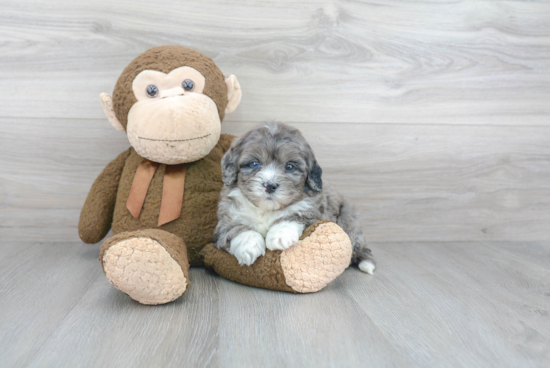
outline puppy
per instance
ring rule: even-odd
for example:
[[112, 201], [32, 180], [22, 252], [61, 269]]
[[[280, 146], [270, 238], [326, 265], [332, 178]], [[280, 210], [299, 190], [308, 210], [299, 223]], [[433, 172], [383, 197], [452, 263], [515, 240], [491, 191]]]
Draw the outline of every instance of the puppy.
[[222, 190], [217, 214], [218, 222], [215, 232], [216, 247], [227, 251], [235, 256], [241, 265], [251, 265], [259, 256], [264, 255], [266, 248], [272, 250], [284, 250], [297, 243], [304, 229], [320, 220], [331, 220], [337, 223], [349, 236], [353, 245], [352, 264], [357, 264], [361, 271], [372, 274], [375, 268], [375, 263], [365, 241], [359, 221], [350, 203], [339, 194], [322, 183], [322, 172], [309, 145], [298, 130], [282, 123], [268, 123], [246, 133], [242, 138], [235, 140], [222, 159], [222, 171], [224, 186]]

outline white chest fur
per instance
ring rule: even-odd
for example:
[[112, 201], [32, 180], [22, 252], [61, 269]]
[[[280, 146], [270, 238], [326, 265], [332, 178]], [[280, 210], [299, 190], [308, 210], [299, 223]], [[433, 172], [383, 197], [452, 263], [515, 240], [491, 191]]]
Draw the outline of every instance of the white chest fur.
[[270, 229], [277, 220], [306, 211], [311, 205], [307, 198], [299, 202], [279, 210], [269, 210], [260, 208], [256, 206], [247, 199], [238, 188], [231, 190], [227, 197], [233, 198], [235, 202], [230, 209], [232, 219], [235, 221], [248, 226], [253, 230], [265, 237]]

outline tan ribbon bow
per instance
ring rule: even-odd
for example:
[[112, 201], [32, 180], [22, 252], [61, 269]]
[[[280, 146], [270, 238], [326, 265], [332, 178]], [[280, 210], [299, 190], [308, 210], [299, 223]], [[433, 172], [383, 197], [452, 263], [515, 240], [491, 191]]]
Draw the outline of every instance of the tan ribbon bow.
[[[183, 201], [184, 188], [186, 168], [185, 164], [177, 165], [166, 165], [165, 175], [164, 176], [162, 198], [158, 222], [158, 226], [168, 223], [180, 217]], [[134, 177], [127, 202], [126, 206], [135, 219], [139, 219], [146, 195], [153, 177], [160, 164], [144, 159], [139, 166]]]

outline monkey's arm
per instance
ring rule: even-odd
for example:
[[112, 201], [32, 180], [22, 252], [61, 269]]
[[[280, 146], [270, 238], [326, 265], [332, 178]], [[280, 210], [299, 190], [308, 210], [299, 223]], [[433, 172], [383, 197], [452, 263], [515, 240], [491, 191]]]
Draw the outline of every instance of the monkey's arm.
[[219, 144], [222, 149], [223, 153], [227, 152], [228, 151], [230, 147], [232, 142], [236, 137], [232, 135], [228, 134], [222, 134], [220, 135]]
[[90, 244], [96, 243], [102, 240], [110, 230], [113, 217], [114, 208], [120, 179], [126, 160], [130, 153], [130, 148], [120, 154], [116, 159], [109, 163], [96, 179], [91, 188], [81, 212], [78, 228], [80, 237], [83, 242]]

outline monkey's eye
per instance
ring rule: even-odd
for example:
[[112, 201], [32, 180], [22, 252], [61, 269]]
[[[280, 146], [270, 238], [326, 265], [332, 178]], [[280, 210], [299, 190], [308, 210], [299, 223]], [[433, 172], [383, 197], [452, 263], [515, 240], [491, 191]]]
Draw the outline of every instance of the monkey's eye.
[[250, 163], [249, 166], [254, 169], [256, 169], [260, 167], [260, 163], [258, 161], [254, 161]]
[[152, 98], [156, 97], [158, 95], [159, 91], [157, 86], [153, 85], [149, 85], [146, 89], [147, 95]]
[[285, 168], [287, 172], [293, 172], [295, 169], [295, 165], [291, 164], [292, 163], [287, 163]]
[[182, 82], [182, 87], [185, 91], [190, 92], [194, 90], [195, 86], [194, 82], [192, 80], [188, 79], [187, 79]]

